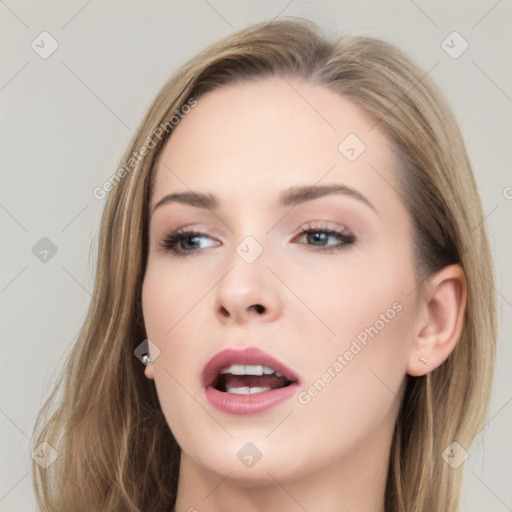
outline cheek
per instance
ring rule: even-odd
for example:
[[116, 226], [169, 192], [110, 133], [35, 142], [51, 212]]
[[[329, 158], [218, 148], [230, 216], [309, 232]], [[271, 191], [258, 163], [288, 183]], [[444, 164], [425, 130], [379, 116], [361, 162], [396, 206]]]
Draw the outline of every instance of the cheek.
[[142, 298], [143, 314], [147, 337], [155, 343], [160, 350], [160, 355], [145, 374], [153, 378], [163, 413], [174, 435], [179, 439], [186, 437], [187, 430], [186, 423], [182, 421], [183, 411], [187, 410], [187, 421], [193, 421], [195, 414], [201, 415], [199, 408], [195, 408], [196, 403], [192, 397], [198, 390], [192, 385], [193, 381], [190, 377], [190, 368], [194, 367], [193, 361], [194, 353], [193, 341], [197, 333], [193, 332], [196, 325], [190, 313], [197, 300], [189, 287], [180, 282], [179, 276], [173, 274], [169, 268], [155, 264], [149, 266], [143, 283]]
[[[313, 279], [308, 279], [303, 289], [304, 296], [308, 296], [308, 305], [322, 321], [311, 320], [309, 329], [301, 331], [309, 333], [308, 339], [315, 339], [314, 349], [305, 345], [303, 350], [308, 352], [308, 385], [318, 381], [318, 388], [322, 391], [317, 404], [323, 403], [327, 407], [334, 402], [340, 401], [345, 406], [355, 408], [368, 406], [368, 402], [394, 400], [404, 380], [407, 355], [413, 336], [412, 328], [415, 311], [414, 294], [410, 293], [414, 288], [414, 274], [409, 260], [399, 261], [395, 258], [381, 258], [359, 266], [353, 266], [323, 276], [321, 292]], [[308, 287], [312, 293], [307, 295]]]
[[197, 358], [205, 348], [199, 346], [206, 341], [205, 325], [211, 320], [211, 290], [218, 278], [211, 272], [192, 267], [183, 263], [174, 264], [169, 259], [155, 259], [149, 261], [142, 288], [142, 308], [147, 337], [155, 343], [160, 350], [160, 356], [154, 368], [156, 382], [159, 374], [166, 370], [177, 378], [185, 378], [187, 382], [191, 382], [190, 369], [197, 369]]
[[159, 346], [166, 344], [168, 339], [172, 338], [175, 325], [188, 315], [204, 294], [207, 289], [206, 284], [202, 282], [196, 272], [189, 272], [185, 270], [177, 271], [178, 266], [174, 266], [168, 262], [150, 261], [144, 280], [142, 291], [142, 305], [146, 330], [149, 338], [153, 337]]
[[163, 328], [164, 320], [166, 317], [166, 312], [171, 305], [166, 301], [167, 291], [163, 282], [159, 284], [157, 279], [155, 279], [155, 273], [149, 271], [145, 277], [142, 289], [142, 305], [144, 321], [148, 338], [153, 339], [161, 338], [164, 332]]
[[341, 300], [345, 308], [338, 316], [338, 321], [331, 320], [337, 336], [322, 344], [322, 348], [309, 347], [309, 367], [302, 392], [298, 397], [300, 422], [295, 426], [299, 432], [302, 424], [318, 425], [318, 418], [322, 418], [322, 433], [326, 438], [340, 440], [328, 446], [333, 456], [342, 454], [352, 446], [363, 446], [380, 432], [389, 432], [398, 412], [405, 380], [405, 369], [412, 310], [405, 302], [405, 296], [395, 300], [396, 296], [380, 296], [376, 293], [365, 296], [365, 301]]
[[[368, 329], [375, 334], [375, 327], [379, 333], [389, 333], [400, 325], [403, 314], [404, 303], [409, 301], [408, 294], [414, 287], [413, 277], [405, 268], [396, 265], [378, 268], [373, 262], [369, 261], [365, 265], [327, 266], [294, 282], [294, 289], [310, 311], [301, 321], [308, 320], [317, 333], [317, 341], [328, 347], [332, 343], [343, 343], [359, 335], [362, 342], [369, 336]], [[293, 280], [293, 276], [287, 275], [288, 283]]]
[[160, 352], [158, 358], [145, 372], [146, 376], [154, 379], [162, 404], [168, 403], [168, 400], [162, 400], [162, 393], [168, 395], [168, 387], [173, 388], [173, 381], [172, 376], [176, 376], [177, 361], [186, 362], [186, 353], [183, 353], [183, 347], [187, 345], [179, 342], [180, 329], [187, 319], [187, 311], [190, 313], [192, 301], [188, 299], [188, 288], [179, 283], [171, 270], [153, 262], [148, 265], [142, 288], [142, 306], [144, 322], [147, 337], [157, 346]]
[[412, 339], [412, 329], [414, 314], [414, 306], [410, 297], [399, 287], [384, 283], [380, 286], [364, 286], [361, 282], [357, 292], [348, 297], [344, 293], [340, 300], [338, 316], [330, 319], [337, 335], [322, 346], [322, 350], [312, 354], [312, 371], [307, 383], [313, 387], [306, 391], [305, 401], [311, 398], [312, 410], [333, 412], [332, 422], [347, 435], [360, 429], [362, 435], [376, 426], [390, 420], [397, 411], [405, 378], [407, 354]]

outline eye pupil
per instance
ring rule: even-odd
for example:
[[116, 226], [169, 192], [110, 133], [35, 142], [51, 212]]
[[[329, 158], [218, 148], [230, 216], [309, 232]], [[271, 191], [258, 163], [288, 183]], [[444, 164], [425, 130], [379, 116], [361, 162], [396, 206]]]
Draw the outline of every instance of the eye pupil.
[[[194, 235], [193, 236], [189, 236], [182, 239], [182, 243], [186, 241], [194, 241], [187, 247], [196, 248], [197, 248], [198, 241], [199, 237]], [[188, 246], [186, 245], [188, 244], [183, 244], [184, 247]]]
[[312, 233], [311, 235], [315, 241], [325, 242], [325, 238], [327, 235], [326, 233], [320, 232], [315, 232], [317, 233]]

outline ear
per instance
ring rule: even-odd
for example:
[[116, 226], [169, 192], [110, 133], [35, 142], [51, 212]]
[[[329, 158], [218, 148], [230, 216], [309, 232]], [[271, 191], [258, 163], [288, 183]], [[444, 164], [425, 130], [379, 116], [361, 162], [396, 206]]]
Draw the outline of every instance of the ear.
[[153, 363], [148, 364], [150, 365], [145, 366], [144, 371], [144, 375], [149, 379], [154, 379], [154, 376]]
[[154, 379], [154, 364], [156, 360], [160, 355], [160, 350], [154, 341], [147, 339], [148, 345], [148, 351], [147, 355], [151, 358], [151, 362], [145, 366], [144, 371], [145, 376], [149, 379]]
[[464, 273], [460, 265], [451, 265], [444, 268], [427, 281], [425, 294], [420, 300], [419, 313], [414, 332], [415, 338], [408, 354], [406, 369], [407, 373], [413, 376], [422, 376], [432, 371], [443, 363], [448, 357], [455, 347], [461, 334], [467, 297], [467, 285]]

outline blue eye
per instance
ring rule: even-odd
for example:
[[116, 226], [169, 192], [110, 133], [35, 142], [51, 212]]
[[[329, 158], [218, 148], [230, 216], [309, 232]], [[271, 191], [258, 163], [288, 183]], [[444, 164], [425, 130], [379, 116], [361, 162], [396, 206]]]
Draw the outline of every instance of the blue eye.
[[[301, 239], [305, 235], [308, 241], [311, 241], [313, 246], [315, 250], [326, 251], [344, 249], [351, 245], [355, 242], [355, 237], [350, 233], [346, 233], [345, 230], [340, 231], [328, 229], [309, 228], [305, 229], [301, 228]], [[334, 239], [338, 240], [338, 244], [328, 244], [328, 239]]]
[[[194, 231], [178, 231], [167, 236], [162, 243], [162, 245], [165, 249], [170, 251], [177, 255], [184, 256], [188, 255], [187, 253], [197, 252], [198, 249], [202, 249], [205, 247], [198, 247], [199, 240], [210, 237], [202, 233]], [[188, 246], [183, 242], [190, 242]]]
[[[301, 228], [300, 238], [306, 237], [307, 241], [304, 245], [310, 245], [317, 251], [329, 251], [347, 248], [355, 242], [355, 236], [345, 230], [340, 231], [329, 229], [308, 227], [307, 229]], [[177, 231], [169, 235], [163, 240], [161, 244], [164, 249], [178, 256], [188, 256], [199, 252], [208, 247], [214, 246], [214, 244], [205, 245], [201, 246], [201, 240], [212, 240], [209, 236], [203, 233], [195, 231]], [[327, 242], [332, 239], [337, 240], [337, 243], [331, 244]]]

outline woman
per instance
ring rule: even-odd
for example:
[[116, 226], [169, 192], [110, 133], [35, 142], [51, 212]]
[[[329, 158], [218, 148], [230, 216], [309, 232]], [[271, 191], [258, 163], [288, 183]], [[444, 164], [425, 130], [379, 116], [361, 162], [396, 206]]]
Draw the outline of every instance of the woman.
[[[251, 26], [208, 48], [180, 69], [159, 92], [130, 144], [119, 169], [98, 193], [109, 192], [102, 220], [93, 301], [62, 380], [40, 414], [36, 445], [46, 441], [59, 455], [46, 469], [33, 462], [36, 491], [41, 510], [218, 511], [236, 510], [397, 511], [457, 511], [462, 468], [471, 441], [483, 423], [491, 387], [496, 335], [492, 266], [480, 200], [459, 128], [448, 106], [427, 76], [393, 46], [371, 38], [351, 37], [330, 43], [310, 22], [287, 20]], [[62, 388], [59, 406], [48, 420], [49, 410]]]

